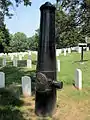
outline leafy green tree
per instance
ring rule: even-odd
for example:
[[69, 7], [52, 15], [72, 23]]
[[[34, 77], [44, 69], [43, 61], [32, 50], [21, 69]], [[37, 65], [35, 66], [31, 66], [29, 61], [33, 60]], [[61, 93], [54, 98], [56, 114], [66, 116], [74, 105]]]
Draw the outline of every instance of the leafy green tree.
[[19, 52], [27, 50], [27, 37], [24, 33], [18, 32], [13, 35], [11, 35], [11, 39], [10, 44], [11, 52]]
[[39, 36], [39, 29], [37, 30], [36, 31], [35, 35], [31, 36], [33, 37], [28, 38], [28, 49], [33, 50], [38, 50], [38, 46]]
[[14, 5], [13, 4], [15, 1], [17, 7], [20, 3], [22, 3], [23, 2], [25, 6], [30, 5], [31, 5], [31, 0], [12, 0], [14, 1], [10, 0], [0, 0], [0, 9], [4, 15], [9, 16], [11, 19], [12, 13], [10, 11], [9, 7]]
[[63, 7], [64, 11], [68, 13], [70, 16], [70, 14], [74, 14], [74, 18], [76, 23], [76, 25], [80, 30], [81, 34], [85, 35], [86, 36], [90, 36], [90, 0], [58, 0], [60, 5]]
[[4, 52], [8, 53], [9, 49], [9, 44], [10, 38], [8, 29], [6, 29], [6, 27], [3, 23], [2, 26], [0, 28], [0, 52]]
[[[58, 9], [56, 11], [56, 38], [57, 48], [68, 47], [72, 46], [76, 46], [78, 43], [79, 42], [85, 42], [85, 36], [82, 32], [82, 29], [81, 18], [79, 18], [78, 14], [82, 14], [82, 12], [80, 8], [79, 10], [80, 5], [79, 7], [80, 3], [76, 2], [79, 0], [74, 1], [74, 0], [70, 2], [67, 0], [68, 1], [61, 0], [58, 6]], [[76, 6], [77, 4], [77, 8]]]
[[6, 29], [6, 25], [4, 23], [4, 13], [3, 15], [2, 11], [0, 11], [0, 52], [7, 52], [8, 54], [9, 48], [9, 44], [10, 38], [8, 29]]

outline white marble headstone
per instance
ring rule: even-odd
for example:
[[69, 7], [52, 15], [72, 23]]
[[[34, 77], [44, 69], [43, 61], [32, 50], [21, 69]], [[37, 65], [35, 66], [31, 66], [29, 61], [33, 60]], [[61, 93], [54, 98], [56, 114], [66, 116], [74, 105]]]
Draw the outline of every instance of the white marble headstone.
[[22, 55], [19, 55], [19, 60], [22, 60]]
[[60, 60], [57, 60], [57, 69], [59, 73], [60, 71]]
[[56, 49], [56, 56], [59, 56], [61, 54], [62, 50], [60, 49]]
[[24, 57], [24, 55], [26, 54], [22, 53], [22, 57]]
[[81, 53], [81, 47], [78, 47], [78, 53]]
[[0, 73], [0, 88], [4, 88], [5, 86], [5, 73], [1, 72]]
[[18, 53], [15, 53], [15, 57], [18, 57]]
[[27, 68], [32, 68], [32, 62], [29, 58], [27, 61]]
[[37, 53], [39, 52], [35, 51], [36, 57], [37, 55]]
[[60, 48], [59, 50], [59, 54], [61, 54], [62, 50]]
[[60, 51], [56, 50], [56, 56], [59, 56], [59, 52]]
[[66, 56], [66, 49], [64, 49], [64, 56]]
[[31, 55], [31, 51], [29, 51], [28, 54]]
[[4, 68], [5, 65], [6, 67], [6, 58], [3, 58], [2, 64]]
[[80, 69], [76, 69], [75, 74], [75, 87], [79, 89], [80, 91], [82, 88], [82, 71]]
[[68, 53], [71, 53], [71, 49], [69, 47], [68, 49]]
[[17, 67], [17, 59], [15, 57], [13, 60], [13, 66], [16, 67]]
[[12, 56], [11, 54], [11, 60], [15, 59], [14, 58], [13, 54]]
[[23, 95], [27, 97], [30, 96], [31, 96], [31, 78], [27, 76], [23, 76], [22, 79], [22, 89]]
[[31, 55], [28, 55], [28, 60], [31, 60]]
[[89, 47], [86, 47], [86, 51], [89, 51]]

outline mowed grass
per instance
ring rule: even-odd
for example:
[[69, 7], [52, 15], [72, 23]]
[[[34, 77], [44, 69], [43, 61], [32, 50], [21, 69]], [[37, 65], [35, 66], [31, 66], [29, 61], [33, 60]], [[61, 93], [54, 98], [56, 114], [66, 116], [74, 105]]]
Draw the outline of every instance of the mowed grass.
[[[63, 81], [64, 85], [62, 90], [58, 90], [57, 95], [57, 102], [55, 111], [52, 116], [53, 117], [47, 118], [45, 119], [48, 120], [90, 120], [90, 52], [84, 52], [84, 64], [81, 64], [80, 61], [80, 54], [75, 52], [74, 53], [68, 54], [65, 57], [62, 53], [57, 59], [60, 59], [61, 65], [61, 71], [59, 72], [57, 72], [57, 80]], [[6, 88], [0, 90], [0, 120], [41, 120], [45, 118], [40, 118], [36, 116], [34, 112], [35, 102], [35, 95], [30, 96], [32, 97], [25, 98], [23, 97], [21, 89], [21, 77], [26, 75], [31, 77], [32, 81], [33, 91], [34, 89], [35, 77], [36, 61], [36, 57], [33, 53], [32, 55], [32, 58], [33, 62], [32, 69], [27, 68], [26, 66], [26, 62], [27, 56], [24, 57], [22, 61], [18, 61], [18, 67], [13, 67], [12, 64], [12, 60], [11, 62], [9, 58], [7, 58], [8, 62], [6, 67], [2, 67], [1, 66], [0, 71], [3, 71], [5, 73], [6, 83]], [[75, 70], [78, 68], [82, 70], [83, 80], [83, 89], [80, 91], [77, 90], [73, 85], [75, 77]], [[0, 60], [0, 67], [1, 65], [2, 57]]]

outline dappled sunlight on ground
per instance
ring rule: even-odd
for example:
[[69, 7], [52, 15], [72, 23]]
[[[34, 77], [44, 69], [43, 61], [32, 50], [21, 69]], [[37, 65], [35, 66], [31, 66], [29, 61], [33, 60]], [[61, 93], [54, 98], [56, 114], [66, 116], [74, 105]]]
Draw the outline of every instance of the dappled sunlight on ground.
[[[74, 92], [81, 92], [77, 90], [72, 86], [73, 87], [69, 86], [65, 86], [64, 90], [60, 91], [58, 91], [57, 96], [57, 101], [56, 108], [53, 114], [52, 118], [46, 118], [46, 120], [90, 120], [90, 100], [88, 95], [87, 98], [78, 98], [81, 96], [77, 95], [73, 97]], [[43, 120], [43, 118], [40, 118], [35, 115], [35, 96], [31, 96], [33, 97], [23, 98], [20, 99], [23, 100], [24, 103], [22, 107], [20, 107], [20, 111], [24, 114], [22, 114], [24, 119], [25, 117], [25, 120]], [[71, 91], [73, 92], [70, 92]]]

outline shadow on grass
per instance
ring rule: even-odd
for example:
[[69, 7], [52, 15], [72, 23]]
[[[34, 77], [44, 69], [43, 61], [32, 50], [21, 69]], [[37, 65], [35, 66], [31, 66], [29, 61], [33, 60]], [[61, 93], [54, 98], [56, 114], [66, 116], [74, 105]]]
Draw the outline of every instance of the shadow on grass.
[[22, 114], [19, 109], [19, 107], [23, 105], [23, 101], [22, 101], [18, 99], [7, 89], [0, 89], [0, 120], [25, 120], [22, 115]]
[[36, 70], [31, 70], [31, 71], [27, 69], [23, 68], [13, 67], [7, 66], [0, 69], [0, 71], [1, 71], [5, 73], [5, 82], [6, 86], [8, 86], [14, 83], [21, 85], [21, 82], [22, 76], [29, 76], [31, 79], [32, 88], [32, 92], [33, 94], [35, 90], [35, 86], [36, 74]]
[[[27, 60], [18, 60], [18, 67], [26, 67], [27, 65]], [[36, 59], [35, 61], [34, 59], [32, 62], [33, 65], [36, 65], [37, 63]]]
[[34, 65], [38, 64], [37, 63], [36, 59], [35, 61], [32, 61], [33, 66]]
[[86, 62], [89, 60], [82, 60], [84, 61], [78, 60], [80, 61], [74, 61], [74, 63]]
[[18, 60], [18, 67], [26, 67], [27, 65], [27, 61], [25, 60]]

